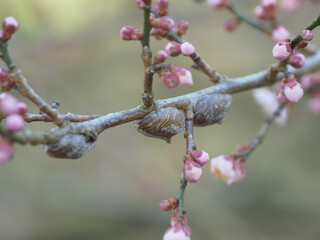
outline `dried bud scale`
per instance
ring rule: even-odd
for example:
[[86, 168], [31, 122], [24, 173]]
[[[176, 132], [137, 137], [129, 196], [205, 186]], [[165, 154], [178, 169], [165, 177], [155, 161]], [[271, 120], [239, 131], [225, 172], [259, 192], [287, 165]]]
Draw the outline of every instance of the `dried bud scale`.
[[138, 131], [146, 136], [158, 138], [162, 139], [169, 143], [172, 137], [180, 132], [184, 130], [185, 122], [185, 118], [184, 113], [180, 110], [175, 108], [169, 107], [167, 108], [158, 108], [156, 111], [152, 112], [142, 119], [134, 122], [134, 124]]

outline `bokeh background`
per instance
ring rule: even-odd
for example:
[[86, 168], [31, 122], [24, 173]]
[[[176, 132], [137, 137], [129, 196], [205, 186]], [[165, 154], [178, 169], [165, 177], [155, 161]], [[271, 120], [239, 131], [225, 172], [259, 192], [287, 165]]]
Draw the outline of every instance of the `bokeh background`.
[[[174, 137], [171, 144], [143, 136], [130, 123], [105, 131], [100, 137], [95, 148], [80, 160], [52, 159], [45, 154], [42, 146], [31, 147], [17, 145], [14, 160], [0, 168], [0, 240], [7, 240], [68, 240], [124, 240], [161, 239], [165, 229], [169, 227], [170, 213], [162, 213], [158, 206], [160, 200], [177, 195], [185, 145], [183, 134]], [[118, 33], [123, 25], [129, 24], [141, 29], [143, 12], [135, 7], [134, 0], [1, 0], [0, 12], [1, 20], [7, 16], [15, 16], [22, 26], [10, 42], [10, 50], [15, 61], [36, 91], [49, 102], [55, 100], [61, 103], [60, 111], [82, 114], [105, 114], [136, 106], [141, 103], [143, 68], [140, 58], [141, 48], [140, 43], [122, 41]], [[273, 127], [263, 145], [254, 152], [248, 161], [248, 177], [242, 182], [228, 186], [210, 173], [209, 166], [205, 166], [203, 176], [197, 184], [189, 184], [185, 195], [190, 227], [193, 231], [192, 239], [240, 240], [244, 239], [265, 240], [320, 239], [320, 140], [319, 117], [309, 115], [305, 99], [298, 103], [285, 128]], [[190, 28], [184, 38], [194, 44], [200, 55], [222, 74], [233, 77], [245, 75], [265, 69], [274, 62], [271, 53], [273, 42], [261, 33], [243, 24], [234, 33], [226, 33], [221, 28], [223, 21], [232, 15], [223, 11], [214, 11], [205, 4], [196, 4], [190, 0], [171, 0], [170, 5], [170, 15], [176, 22], [183, 19], [190, 23]], [[212, 157], [233, 152], [236, 145], [254, 138], [265, 117], [252, 98], [251, 92], [235, 94], [230, 111], [221, 125], [195, 129], [195, 138], [198, 148], [207, 150]], [[279, 19], [294, 34], [299, 33], [320, 11], [320, 5], [307, 2], [299, 12], [292, 14], [279, 12]], [[167, 89], [156, 76], [154, 83], [155, 99], [167, 98], [210, 86], [207, 76], [193, 71], [195, 86]], [[234, 1], [243, 11], [251, 15], [259, 0]], [[37, 131], [53, 128], [52, 123], [32, 123], [27, 126]], [[170, 59], [180, 66], [189, 67], [192, 63], [189, 58], [181, 57]], [[166, 41], [151, 40], [153, 52], [164, 48]], [[314, 43], [320, 43], [319, 29], [314, 31]], [[37, 109], [27, 101], [30, 113], [38, 113]]]

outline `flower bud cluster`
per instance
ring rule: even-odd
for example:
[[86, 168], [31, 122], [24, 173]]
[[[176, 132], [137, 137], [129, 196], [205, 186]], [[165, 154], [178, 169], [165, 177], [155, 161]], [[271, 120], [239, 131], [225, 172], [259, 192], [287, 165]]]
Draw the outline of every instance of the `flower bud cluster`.
[[0, 114], [6, 117], [6, 127], [7, 127], [9, 131], [13, 131], [13, 132], [21, 130], [24, 126], [24, 116], [27, 110], [27, 108], [26, 104], [22, 102], [18, 102], [18, 100], [13, 96], [8, 93], [4, 93], [0, 94]]
[[166, 86], [170, 88], [174, 88], [178, 86], [179, 85], [193, 85], [193, 82], [192, 75], [189, 69], [181, 67], [177, 67], [172, 63], [170, 63], [166, 69], [161, 69], [157, 71], [158, 74], [160, 78]]
[[198, 182], [202, 174], [202, 170], [201, 167], [205, 165], [209, 160], [209, 155], [206, 151], [200, 150], [196, 151], [190, 151], [185, 155], [184, 160], [184, 165], [183, 172], [184, 176], [188, 182], [193, 183]]
[[125, 25], [120, 31], [121, 38], [124, 40], [142, 40], [143, 35], [141, 31], [139, 30], [137, 30], [133, 27], [129, 25]]
[[278, 88], [277, 91], [277, 100], [283, 102], [288, 101], [296, 103], [297, 102], [301, 99], [304, 93], [302, 84], [298, 83], [294, 75], [292, 74], [291, 73], [288, 77], [284, 77], [281, 82], [281, 84]]
[[19, 24], [17, 20], [13, 17], [10, 16], [10, 17], [5, 18], [2, 25], [2, 30], [4, 31], [0, 31], [0, 38], [1, 38], [3, 42], [7, 42], [11, 37], [17, 30], [19, 28]]
[[255, 8], [254, 13], [257, 18], [261, 20], [274, 20], [276, 17], [277, 12], [276, 11], [277, 0], [261, 0], [261, 3]]
[[[246, 157], [238, 157], [238, 154], [232, 154], [230, 155], [226, 155], [228, 156], [221, 155], [215, 158], [211, 159], [211, 172], [218, 178], [219, 178], [223, 180], [229, 185], [233, 183], [239, 182], [243, 180], [246, 176], [247, 174], [247, 170], [245, 165]], [[252, 144], [246, 143], [241, 145], [240, 145], [236, 148], [239, 153], [244, 152], [250, 148]]]
[[191, 232], [191, 230], [187, 222], [187, 218], [185, 214], [182, 215], [184, 216], [179, 216], [177, 210], [173, 215], [170, 222], [171, 227], [168, 228], [165, 232], [164, 237], [163, 235], [163, 240], [190, 240]]
[[8, 72], [9, 71], [5, 68], [0, 68], [0, 86], [1, 90], [6, 91], [8, 91], [14, 86], [15, 82], [13, 78], [12, 78]]
[[14, 149], [13, 144], [6, 139], [0, 135], [0, 164], [6, 163], [9, 160], [13, 157], [14, 153]]

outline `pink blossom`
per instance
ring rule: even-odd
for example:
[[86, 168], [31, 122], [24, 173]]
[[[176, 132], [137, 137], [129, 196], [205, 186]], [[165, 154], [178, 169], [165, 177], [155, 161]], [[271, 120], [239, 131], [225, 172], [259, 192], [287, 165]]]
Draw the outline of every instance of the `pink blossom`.
[[277, 42], [282, 41], [283, 41], [290, 38], [290, 34], [289, 30], [282, 25], [280, 24], [279, 24], [273, 29], [272, 34], [272, 39]]
[[9, 131], [14, 131], [12, 132], [18, 131], [23, 129], [24, 125], [24, 119], [21, 115], [17, 114], [10, 114], [6, 119], [6, 127], [7, 127]]
[[182, 20], [178, 22], [177, 27], [177, 33], [180, 37], [181, 36], [186, 33], [187, 29], [188, 31], [189, 26], [188, 22], [184, 20]]
[[165, 51], [161, 50], [160, 49], [154, 57], [154, 64], [160, 64], [164, 62], [165, 62], [166, 58], [167, 60], [168, 55]]
[[300, 68], [304, 66], [306, 62], [306, 59], [304, 55], [300, 53], [293, 52], [291, 56], [290, 57], [290, 65], [291, 65], [296, 68]]
[[[278, 107], [279, 106], [279, 102], [277, 100], [275, 93], [266, 88], [261, 88], [253, 90], [253, 96], [256, 102], [261, 106], [263, 111], [268, 115], [272, 114]], [[280, 126], [284, 126], [286, 123], [288, 116], [288, 112], [287, 108], [284, 108], [280, 113], [278, 117], [275, 119], [276, 123]]]
[[16, 98], [8, 93], [3, 93], [1, 94], [0, 95], [0, 111], [3, 115], [7, 116], [11, 114], [17, 113], [17, 106], [18, 102]]
[[304, 93], [303, 89], [302, 84], [301, 84], [294, 80], [290, 80], [286, 85], [284, 89], [284, 93], [287, 99], [291, 102], [298, 102], [302, 97]]
[[312, 31], [308, 30], [303, 30], [302, 34], [301, 32], [301, 36], [304, 40], [308, 41], [310, 41], [314, 38], [313, 37]]
[[193, 44], [188, 42], [185, 42], [181, 44], [181, 53], [186, 56], [190, 56], [194, 54], [195, 52], [195, 48]]
[[188, 182], [193, 183], [198, 182], [202, 174], [202, 171], [201, 166], [199, 163], [192, 161], [188, 161], [184, 163], [183, 173]]
[[309, 100], [307, 104], [308, 105], [308, 109], [310, 110], [312, 114], [317, 115], [319, 115], [320, 113], [320, 92], [315, 92], [317, 93], [312, 94], [310, 99]]
[[246, 175], [247, 171], [245, 166], [243, 162], [239, 161], [235, 161], [233, 157], [220, 155], [218, 157], [211, 159], [211, 172], [215, 174], [217, 178], [219, 178], [227, 182], [229, 185], [240, 181], [243, 180]]
[[301, 77], [301, 83], [305, 89], [307, 89], [311, 87], [316, 84], [320, 84], [320, 75], [312, 73], [308, 73], [310, 74], [306, 74]]
[[7, 140], [1, 136], [0, 137], [0, 164], [6, 163], [6, 162], [12, 158], [14, 153], [14, 149], [12, 143]]
[[181, 52], [181, 44], [177, 43], [177, 42], [172, 41], [170, 42], [166, 45], [165, 50], [170, 56], [178, 56]]
[[193, 156], [194, 161], [198, 162], [201, 166], [204, 166], [209, 160], [209, 156], [208, 152], [207, 152], [203, 150], [200, 150], [196, 151], [192, 151], [191, 154], [192, 158]]
[[166, 231], [164, 235], [163, 240], [190, 240], [190, 234], [189, 234], [184, 230], [183, 226], [179, 225], [175, 226], [168, 229]]
[[174, 74], [177, 79], [178, 79], [179, 85], [185, 85], [183, 86], [193, 85], [193, 80], [192, 75], [189, 69], [181, 67], [176, 67], [174, 71]]
[[2, 29], [3, 27], [3, 32], [11, 35], [19, 28], [19, 24], [17, 20], [14, 17], [10, 16], [11, 17], [6, 17], [3, 22]]
[[167, 198], [169, 199], [162, 200], [160, 203], [160, 207], [162, 211], [169, 211], [176, 208], [178, 204], [178, 202], [176, 198]]
[[282, 0], [281, 5], [283, 9], [284, 10], [288, 12], [293, 12], [300, 8], [301, 4], [302, 6], [303, 0]]
[[287, 42], [278, 42], [273, 48], [273, 57], [278, 60], [281, 61], [283, 61], [287, 59], [290, 54], [291, 50], [291, 47], [289, 43]]
[[237, 18], [230, 18], [232, 19], [228, 19], [224, 22], [223, 27], [223, 29], [227, 31], [232, 31], [236, 29], [239, 25], [241, 21]]
[[217, 8], [231, 7], [230, 6], [230, 4], [228, 0], [207, 0], [208, 3], [210, 7]]

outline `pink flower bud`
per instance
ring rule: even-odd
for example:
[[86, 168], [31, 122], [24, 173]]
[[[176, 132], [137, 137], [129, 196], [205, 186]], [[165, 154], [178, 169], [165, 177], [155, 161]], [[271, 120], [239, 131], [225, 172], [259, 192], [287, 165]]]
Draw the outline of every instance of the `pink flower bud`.
[[168, 55], [165, 51], [161, 50], [160, 49], [154, 57], [154, 64], [159, 64], [164, 63], [168, 56]]
[[169, 211], [176, 208], [178, 204], [178, 200], [175, 198], [167, 198], [169, 199], [162, 200], [160, 203], [160, 207], [162, 211]]
[[229, 0], [207, 0], [208, 3], [210, 7], [215, 8], [222, 8], [229, 7], [231, 6], [229, 2], [227, 1]]
[[125, 25], [120, 31], [121, 38], [124, 40], [132, 40], [135, 34], [135, 28], [129, 25]]
[[181, 44], [181, 53], [186, 56], [190, 56], [194, 54], [195, 52], [195, 48], [193, 44], [188, 42], [185, 42]]
[[311, 87], [316, 84], [320, 84], [320, 75], [312, 73], [308, 74], [306, 74], [301, 77], [301, 83], [305, 89], [309, 89]]
[[252, 144], [251, 146], [251, 142], [245, 142], [247, 143], [243, 143], [236, 146], [236, 151], [239, 152], [243, 152], [249, 149], [250, 147], [251, 149]]
[[12, 158], [14, 153], [14, 149], [12, 143], [7, 140], [1, 136], [0, 137], [0, 164], [6, 163], [6, 162]]
[[284, 93], [287, 99], [291, 102], [298, 102], [302, 97], [304, 93], [303, 89], [302, 84], [301, 84], [294, 80], [290, 80], [286, 85], [284, 89]]
[[301, 32], [301, 36], [304, 40], [308, 41], [310, 41], [314, 38], [313, 37], [312, 31], [308, 30], [303, 30], [302, 34]]
[[156, 20], [158, 20], [157, 22], [157, 26], [153, 26], [155, 27], [158, 27], [166, 31], [171, 31], [174, 26], [174, 21], [171, 17], [167, 16], [162, 16], [164, 17], [161, 17]]
[[7, 116], [9, 115], [17, 112], [17, 104], [18, 102], [16, 98], [8, 93], [3, 93], [1, 94], [0, 95], [0, 111], [3, 115]]
[[159, 28], [155, 28], [153, 27], [150, 32], [150, 35], [155, 37], [155, 38], [159, 40], [167, 36], [168, 32], [164, 30]]
[[184, 163], [183, 173], [188, 182], [193, 183], [198, 182], [202, 174], [202, 171], [201, 166], [199, 163], [192, 161], [188, 161]]
[[237, 18], [230, 18], [232, 19], [228, 19], [224, 22], [223, 27], [223, 29], [227, 31], [232, 31], [236, 29], [239, 25], [241, 21]]
[[177, 29], [177, 33], [180, 37], [181, 36], [186, 33], [187, 29], [188, 31], [189, 26], [188, 22], [184, 20], [182, 20], [178, 22]]
[[3, 32], [8, 34], [11, 35], [19, 28], [19, 25], [17, 21], [14, 17], [8, 17], [4, 19], [2, 27], [3, 28]]
[[272, 34], [272, 39], [277, 42], [282, 41], [283, 41], [290, 38], [290, 34], [289, 30], [282, 25], [279, 24], [273, 29]]
[[136, 0], [136, 6], [141, 9], [143, 9], [145, 5], [145, 3], [141, 0]]
[[261, 0], [261, 6], [264, 8], [275, 8], [277, 4], [277, 0]]
[[276, 16], [276, 7], [271, 4], [265, 3], [264, 5], [260, 5], [255, 8], [254, 13], [257, 18], [263, 20], [274, 20]]
[[168, 0], [158, 0], [157, 3], [156, 7], [155, 5], [155, 10], [159, 15], [164, 16], [168, 15], [168, 4], [169, 6]]
[[191, 154], [192, 158], [193, 156], [194, 161], [195, 161], [201, 165], [202, 166], [204, 166], [209, 160], [209, 155], [206, 151], [200, 150], [196, 151], [192, 151]]
[[14, 131], [12, 132], [18, 131], [23, 129], [24, 125], [24, 119], [21, 115], [17, 114], [10, 114], [6, 119], [6, 125], [9, 131]]
[[308, 46], [308, 41], [301, 41], [296, 47], [295, 49], [300, 49], [304, 48]]
[[171, 228], [167, 229], [164, 235], [163, 240], [190, 240], [190, 234], [186, 233], [186, 232], [181, 225], [178, 225], [174, 227], [169, 227]]
[[183, 85], [185, 86], [189, 85], [193, 85], [193, 82], [192, 75], [189, 69], [181, 67], [176, 67], [174, 71], [174, 74], [177, 79], [178, 79], [179, 85]]
[[289, 43], [287, 42], [278, 42], [273, 48], [273, 57], [278, 60], [281, 61], [283, 61], [287, 59], [290, 54], [291, 50], [291, 47]]
[[166, 45], [165, 50], [170, 56], [178, 56], [181, 52], [181, 44], [177, 43], [177, 42], [172, 41], [170, 42]]
[[289, 12], [293, 12], [300, 8], [301, 4], [302, 6], [303, 0], [282, 0], [281, 7], [282, 5], [283, 10]]
[[160, 71], [159, 76], [162, 80], [165, 85], [170, 88], [174, 88], [178, 86], [179, 84], [179, 80], [172, 72], [166, 71]]
[[17, 113], [23, 117], [24, 117], [27, 111], [27, 105], [23, 102], [19, 102], [16, 106]]
[[308, 104], [307, 102], [308, 108], [311, 112], [311, 113], [315, 115], [319, 115], [320, 113], [320, 92], [318, 92], [316, 93], [311, 95], [311, 97], [308, 102]]
[[304, 55], [300, 53], [293, 52], [290, 58], [290, 65], [291, 65], [296, 68], [300, 68], [304, 66], [306, 62], [306, 59]]

